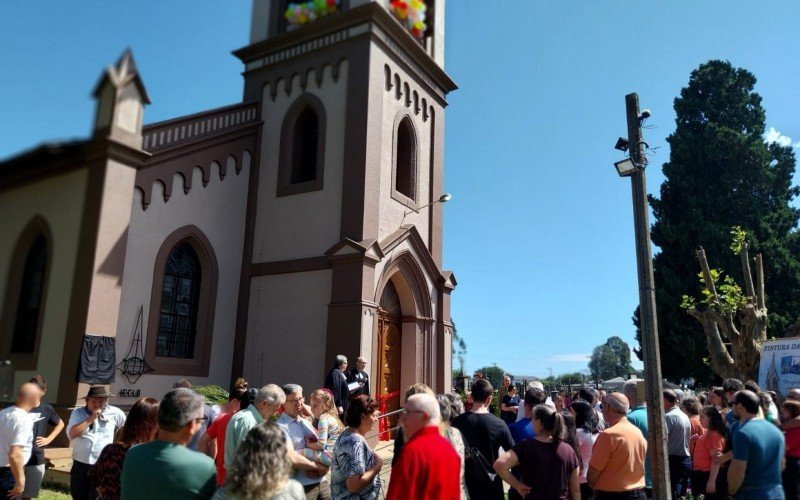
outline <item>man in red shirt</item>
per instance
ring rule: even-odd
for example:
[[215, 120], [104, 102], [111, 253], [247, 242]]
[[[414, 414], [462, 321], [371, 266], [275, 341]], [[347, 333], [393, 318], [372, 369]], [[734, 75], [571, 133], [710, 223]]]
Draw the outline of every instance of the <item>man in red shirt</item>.
[[241, 388], [236, 388], [229, 395], [228, 402], [222, 406], [222, 413], [210, 424], [198, 443], [198, 451], [202, 452], [214, 459], [217, 470], [217, 484], [221, 487], [225, 481], [226, 475], [226, 470], [224, 466], [224, 453], [226, 430], [229, 422], [234, 414], [240, 410], [241, 399], [247, 390]]
[[388, 489], [387, 500], [425, 499], [438, 500], [459, 500], [461, 495], [460, 474], [460, 459], [450, 442], [440, 435], [440, 409], [435, 397], [429, 394], [416, 394], [409, 397], [400, 418], [404, 434], [408, 439], [398, 460], [393, 465]]

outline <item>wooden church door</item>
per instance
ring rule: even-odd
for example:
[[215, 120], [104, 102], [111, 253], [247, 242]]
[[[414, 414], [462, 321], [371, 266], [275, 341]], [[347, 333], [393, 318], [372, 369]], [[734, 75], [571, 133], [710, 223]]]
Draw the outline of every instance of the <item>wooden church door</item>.
[[[402, 317], [399, 300], [396, 289], [390, 280], [386, 286], [382, 295], [378, 312], [378, 396], [386, 396], [395, 392], [399, 393], [387, 401], [386, 413], [392, 412], [399, 409], [400, 393], [401, 340], [402, 322]], [[396, 427], [398, 420], [398, 415], [393, 415], [388, 419], [390, 429]]]

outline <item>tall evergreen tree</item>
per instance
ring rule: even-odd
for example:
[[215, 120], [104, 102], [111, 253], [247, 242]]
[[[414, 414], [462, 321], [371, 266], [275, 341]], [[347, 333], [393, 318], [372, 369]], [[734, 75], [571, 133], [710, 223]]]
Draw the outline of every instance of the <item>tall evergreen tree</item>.
[[[662, 370], [665, 377], [675, 379], [693, 376], [701, 380], [711, 379], [710, 366], [700, 361], [709, 355], [702, 328], [680, 308], [682, 294], [699, 295], [700, 287], [695, 249], [703, 245], [710, 261], [720, 268], [734, 272], [742, 267], [730, 249], [730, 229], [739, 225], [748, 233], [753, 253], [763, 253], [767, 304], [769, 310], [768, 335], [777, 337], [800, 316], [800, 241], [797, 230], [800, 213], [789, 204], [800, 189], [791, 185], [796, 159], [791, 148], [764, 143], [765, 115], [760, 96], [753, 90], [757, 79], [748, 70], [733, 67], [729, 62], [712, 60], [693, 71], [688, 85], [675, 100], [676, 130], [667, 139], [671, 149], [669, 161], [662, 166], [666, 180], [661, 186], [660, 197], [649, 197], [655, 220], [652, 232], [653, 243], [661, 249], [654, 261]], [[740, 284], [742, 276], [733, 275]]]

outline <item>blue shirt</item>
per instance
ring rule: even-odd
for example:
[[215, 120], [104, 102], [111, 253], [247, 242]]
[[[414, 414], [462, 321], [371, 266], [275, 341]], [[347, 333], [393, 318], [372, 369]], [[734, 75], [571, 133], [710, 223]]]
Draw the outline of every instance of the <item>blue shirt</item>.
[[509, 430], [516, 444], [528, 438], [534, 438], [536, 435], [532, 427], [531, 418], [524, 418], [508, 426]]
[[[632, 408], [630, 412], [627, 416], [628, 421], [638, 428], [642, 433], [647, 440], [648, 434], [648, 426], [646, 406], [643, 405]], [[649, 453], [645, 457], [645, 475], [646, 487], [652, 487], [652, 479], [651, 475]]]
[[[293, 418], [284, 412], [277, 421], [278, 426], [284, 431], [295, 451], [298, 451], [306, 448], [306, 436], [317, 436], [312, 428], [310, 423], [300, 418]], [[321, 481], [321, 477], [312, 478], [307, 476], [305, 470], [297, 469], [293, 477], [304, 486], [317, 484]]]
[[781, 467], [785, 446], [783, 435], [776, 426], [762, 419], [751, 419], [742, 424], [732, 438], [733, 450], [733, 458], [747, 462], [743, 484], [736, 495], [737, 500], [775, 500], [784, 498], [782, 486]]

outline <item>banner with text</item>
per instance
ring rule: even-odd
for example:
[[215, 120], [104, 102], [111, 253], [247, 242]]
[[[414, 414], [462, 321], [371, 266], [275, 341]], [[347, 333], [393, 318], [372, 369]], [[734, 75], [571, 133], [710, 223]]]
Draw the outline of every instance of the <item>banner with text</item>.
[[791, 388], [800, 388], [800, 338], [790, 338], [766, 341], [762, 343], [760, 364], [759, 369], [758, 383], [762, 390], [773, 391], [780, 393], [786, 396]]

